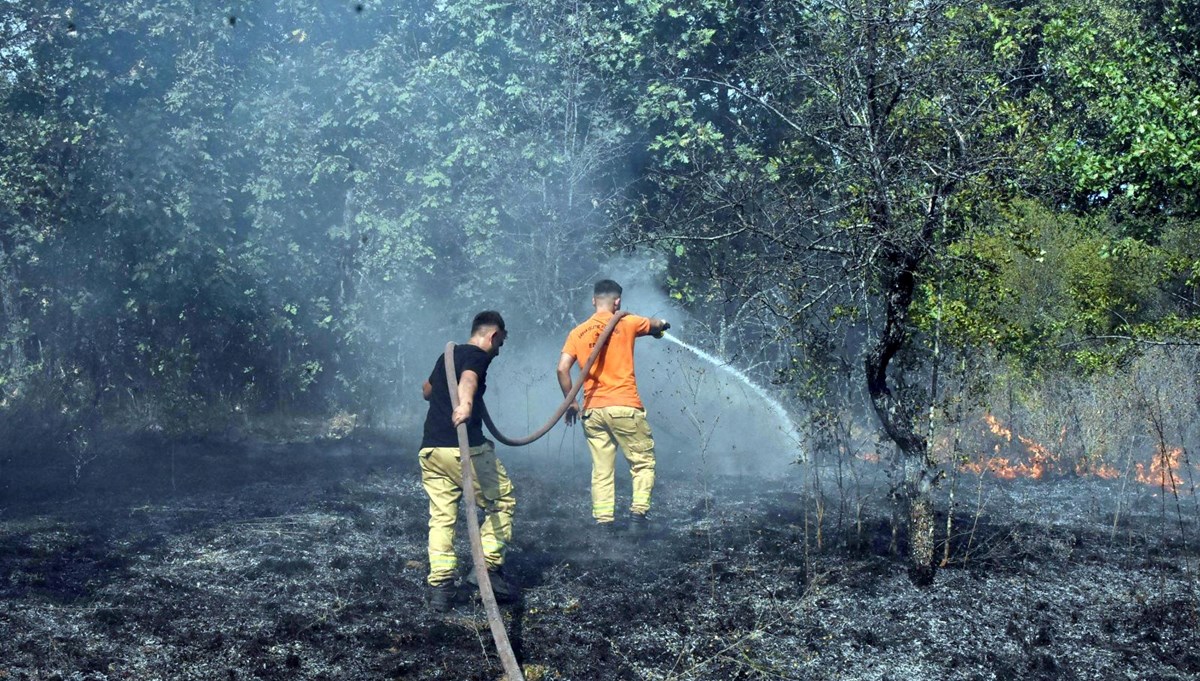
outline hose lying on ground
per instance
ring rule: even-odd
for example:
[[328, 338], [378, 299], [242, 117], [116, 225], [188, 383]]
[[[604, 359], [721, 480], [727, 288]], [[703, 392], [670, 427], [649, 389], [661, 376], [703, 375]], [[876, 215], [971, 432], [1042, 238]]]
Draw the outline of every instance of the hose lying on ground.
[[[477, 514], [469, 508], [466, 514], [474, 571], [496, 647], [507, 677], [507, 681], [525, 681], [522, 670], [515, 657], [502, 620], [489, 577], [481, 543], [481, 534]], [[522, 438], [512, 439], [506, 437], [497, 430], [481, 399], [479, 403], [481, 415], [489, 430], [501, 443], [510, 446], [522, 446], [532, 443], [547, 433], [574, 402], [588, 372], [610, 337], [615, 326], [628, 312], [618, 311], [613, 316], [601, 333], [590, 355], [581, 369], [579, 378], [551, 418], [539, 429], [532, 434]], [[473, 495], [473, 471], [465, 422], [456, 427], [460, 451], [464, 496]], [[446, 345], [444, 361], [452, 409], [457, 409], [459, 404], [457, 380], [453, 355], [455, 343], [451, 342]]]

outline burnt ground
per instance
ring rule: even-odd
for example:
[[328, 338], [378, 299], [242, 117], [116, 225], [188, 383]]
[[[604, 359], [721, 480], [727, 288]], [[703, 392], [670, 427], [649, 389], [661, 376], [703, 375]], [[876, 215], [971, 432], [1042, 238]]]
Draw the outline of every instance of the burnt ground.
[[[508, 571], [525, 589], [523, 602], [505, 609], [511, 638], [530, 679], [1195, 679], [1200, 672], [1196, 581], [1196, 500], [1155, 497], [1152, 489], [1105, 481], [1007, 482], [966, 478], [958, 487], [951, 560], [928, 589], [913, 587], [894, 549], [885, 485], [826, 490], [818, 547], [811, 479], [796, 465], [769, 479], [711, 474], [695, 462], [663, 455], [651, 535], [596, 537], [588, 529], [587, 469], [582, 454], [501, 450], [518, 492], [518, 515]], [[423, 605], [425, 502], [411, 445], [362, 440], [292, 444], [115, 444], [77, 476], [70, 457], [46, 455], [24, 467], [4, 462], [0, 504], [0, 679], [496, 679], [501, 676], [481, 606], [465, 595], [448, 616], [431, 615]], [[861, 493], [860, 525], [850, 516]], [[622, 478], [617, 501], [629, 498]]]

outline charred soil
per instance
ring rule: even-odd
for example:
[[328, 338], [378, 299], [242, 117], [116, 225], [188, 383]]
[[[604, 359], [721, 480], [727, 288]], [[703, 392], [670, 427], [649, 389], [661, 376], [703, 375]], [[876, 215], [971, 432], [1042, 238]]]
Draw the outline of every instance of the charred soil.
[[[500, 450], [519, 495], [515, 534], [505, 571], [523, 587], [523, 599], [504, 609], [511, 638], [529, 679], [1193, 679], [1200, 671], [1196, 584], [1196, 500], [1155, 497], [1153, 489], [1128, 490], [1103, 480], [1009, 483], [986, 481], [987, 495], [953, 510], [949, 559], [930, 588], [915, 588], [904, 573], [903, 535], [893, 534], [885, 484], [815, 493], [811, 475], [794, 465], [770, 479], [710, 474], [694, 462], [663, 455], [651, 526], [638, 532], [622, 518], [614, 532], [594, 532], [589, 520], [588, 469], [583, 457]], [[291, 444], [127, 444], [96, 459], [83, 476], [50, 456], [25, 469], [6, 466], [0, 532], [0, 679], [496, 679], [501, 676], [482, 608], [464, 588], [450, 614], [431, 614], [424, 605], [426, 503], [411, 445], [360, 440]], [[460, 531], [460, 566], [469, 565], [464, 529]], [[618, 503], [628, 500], [628, 479], [618, 478]]]

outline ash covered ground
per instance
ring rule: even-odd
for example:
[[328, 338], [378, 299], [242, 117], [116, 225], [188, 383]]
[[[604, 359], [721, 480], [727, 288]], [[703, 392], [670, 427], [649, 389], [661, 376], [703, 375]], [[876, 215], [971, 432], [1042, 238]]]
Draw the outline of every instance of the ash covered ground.
[[[589, 532], [588, 466], [582, 444], [500, 451], [518, 490], [518, 516], [507, 571], [525, 588], [523, 601], [505, 609], [510, 635], [529, 679], [1194, 679], [1200, 671], [1196, 580], [1196, 500], [1154, 496], [1155, 490], [1102, 480], [1004, 482], [967, 476], [957, 486], [951, 557], [932, 588], [918, 589], [906, 577], [902, 536], [893, 537], [886, 481], [877, 469], [861, 468], [857, 486], [824, 469], [822, 503], [818, 505], [810, 470], [788, 465], [765, 477], [719, 474], [681, 454], [662, 453], [651, 535], [598, 537]], [[115, 444], [71, 485], [72, 461], [49, 454], [23, 468], [6, 463], [0, 533], [0, 679], [498, 679], [501, 675], [481, 606], [465, 594], [451, 614], [433, 616], [424, 606], [426, 504], [411, 443], [361, 440], [281, 444]], [[628, 500], [627, 478], [620, 478], [617, 502]], [[466, 542], [460, 542], [461, 565], [470, 564]]]

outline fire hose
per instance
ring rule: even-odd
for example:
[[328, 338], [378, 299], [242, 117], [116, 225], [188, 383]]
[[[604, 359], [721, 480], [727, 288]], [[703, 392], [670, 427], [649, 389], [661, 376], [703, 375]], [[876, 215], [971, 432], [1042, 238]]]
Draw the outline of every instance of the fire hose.
[[[466, 512], [474, 572], [494, 641], [508, 681], [525, 681], [523, 673], [516, 659], [506, 632], [488, 573], [482, 547], [480, 526], [476, 513], [471, 509]], [[628, 313], [624, 311], [617, 311], [602, 331], [580, 372], [580, 376], [550, 419], [534, 433], [521, 438], [508, 438], [499, 432], [481, 400], [479, 404], [482, 418], [490, 431], [502, 444], [515, 447], [530, 444], [547, 433], [573, 404], [587, 374], [609, 339], [617, 323]], [[473, 489], [473, 476], [466, 425], [465, 421], [457, 426], [464, 495]], [[455, 343], [451, 342], [446, 345], [444, 361], [452, 409], [457, 409], [459, 404], [457, 380], [453, 355]]]

